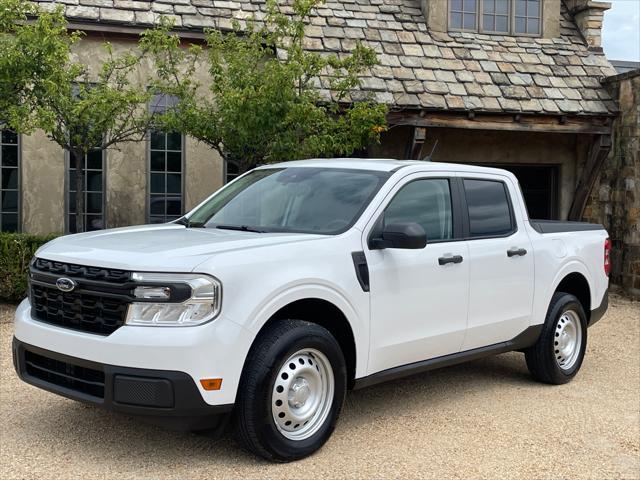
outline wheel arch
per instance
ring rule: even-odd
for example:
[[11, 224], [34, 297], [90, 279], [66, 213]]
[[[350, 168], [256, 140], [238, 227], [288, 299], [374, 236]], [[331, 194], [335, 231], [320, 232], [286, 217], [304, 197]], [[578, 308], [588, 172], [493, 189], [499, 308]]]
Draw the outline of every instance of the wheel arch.
[[581, 304], [589, 322], [591, 313], [591, 304], [592, 296], [591, 287], [585, 275], [581, 272], [574, 270], [563, 275], [556, 284], [551, 296], [557, 292], [561, 292], [568, 293], [575, 296]]
[[347, 366], [348, 382], [348, 388], [352, 388], [356, 377], [364, 375], [367, 366], [369, 333], [366, 323], [361, 318], [352, 304], [338, 292], [325, 286], [307, 286], [303, 288], [298, 288], [284, 292], [271, 300], [268, 305], [264, 306], [254, 315], [252, 323], [248, 328], [255, 333], [249, 352], [263, 332], [277, 321], [285, 318], [304, 320], [317, 324], [327, 329], [337, 340], [343, 352]]

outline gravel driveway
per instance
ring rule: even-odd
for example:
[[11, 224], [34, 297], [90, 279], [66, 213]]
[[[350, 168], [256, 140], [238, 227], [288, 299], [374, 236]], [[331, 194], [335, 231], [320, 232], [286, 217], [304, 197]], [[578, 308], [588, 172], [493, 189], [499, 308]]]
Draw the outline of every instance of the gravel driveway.
[[432, 372], [348, 394], [345, 408], [333, 437], [320, 452], [300, 462], [283, 465], [269, 464], [241, 451], [231, 438], [214, 441], [199, 435], [170, 432], [53, 395], [19, 382], [11, 366], [12, 309], [0, 306], [0, 419], [0, 478], [83, 478], [151, 479], [224, 478], [410, 478], [532, 478], [567, 479], [640, 478], [640, 304], [614, 297], [608, 315], [589, 331], [588, 353], [579, 376], [566, 386], [544, 386], [530, 380], [522, 354], [510, 353]]

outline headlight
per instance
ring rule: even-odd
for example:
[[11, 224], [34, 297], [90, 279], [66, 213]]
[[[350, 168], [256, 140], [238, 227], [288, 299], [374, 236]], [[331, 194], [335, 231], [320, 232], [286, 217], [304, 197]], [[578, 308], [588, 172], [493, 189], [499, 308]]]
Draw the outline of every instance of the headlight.
[[125, 324], [143, 326], [188, 326], [199, 325], [216, 317], [220, 310], [221, 296], [221, 283], [212, 277], [201, 274], [177, 274], [139, 273], [132, 273], [132, 280], [140, 284], [134, 290], [134, 297], [139, 300], [129, 305]]

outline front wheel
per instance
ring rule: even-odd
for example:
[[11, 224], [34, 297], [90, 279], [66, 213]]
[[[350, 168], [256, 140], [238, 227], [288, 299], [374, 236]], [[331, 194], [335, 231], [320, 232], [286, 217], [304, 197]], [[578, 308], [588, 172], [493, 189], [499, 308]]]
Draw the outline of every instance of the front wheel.
[[270, 460], [284, 462], [303, 458], [318, 450], [327, 440], [333, 431], [344, 400], [346, 389], [346, 367], [343, 354], [338, 343], [328, 331], [319, 325], [299, 320], [282, 320], [271, 326], [257, 339], [248, 356], [239, 389], [236, 411], [236, 428], [241, 443], [250, 451]]
[[585, 353], [587, 340], [587, 321], [583, 307], [576, 297], [567, 293], [557, 292], [552, 298], [541, 334], [536, 344], [524, 351], [529, 372], [539, 381], [552, 384], [563, 384], [569, 382], [578, 372], [582, 364]]

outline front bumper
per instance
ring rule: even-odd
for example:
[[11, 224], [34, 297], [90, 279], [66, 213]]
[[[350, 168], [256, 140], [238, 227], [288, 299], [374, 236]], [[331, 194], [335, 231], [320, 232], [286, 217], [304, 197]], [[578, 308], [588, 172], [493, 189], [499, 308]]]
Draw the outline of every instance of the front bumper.
[[142, 418], [153, 423], [180, 430], [198, 430], [214, 428], [225, 420], [220, 415], [232, 412], [233, 404], [223, 405], [210, 405], [205, 403], [193, 379], [184, 372], [130, 368], [93, 362], [57, 353], [23, 343], [14, 337], [13, 342], [13, 360], [15, 369], [19, 377], [25, 382], [54, 393], [76, 400], [96, 405], [106, 409]]
[[[179, 372], [187, 377], [203, 403], [213, 406], [234, 404], [239, 381], [246, 356], [251, 345], [253, 336], [249, 331], [222, 315], [213, 321], [200, 326], [186, 327], [161, 327], [123, 326], [106, 336], [87, 333], [51, 325], [32, 318], [30, 304], [26, 299], [17, 308], [15, 316], [15, 338], [26, 345], [76, 360], [105, 366], [106, 371], [126, 372], [139, 370], [167, 372]], [[222, 387], [218, 390], [206, 391], [200, 383], [200, 379], [222, 378]]]

